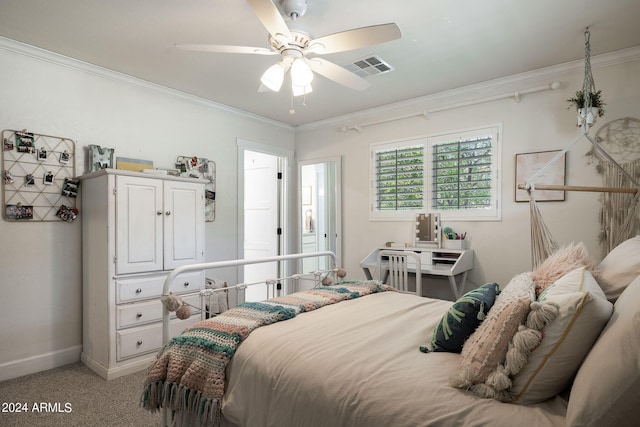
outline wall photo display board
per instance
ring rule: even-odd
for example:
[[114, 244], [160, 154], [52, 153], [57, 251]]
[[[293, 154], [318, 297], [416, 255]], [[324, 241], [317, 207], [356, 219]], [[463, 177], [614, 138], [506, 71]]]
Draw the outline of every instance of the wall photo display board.
[[75, 173], [76, 155], [76, 143], [72, 139], [33, 133], [26, 130], [2, 130], [2, 136], [3, 217], [6, 221], [72, 221], [77, 214], [76, 203], [79, 186]]
[[180, 176], [203, 179], [207, 181], [205, 185], [205, 222], [211, 222], [215, 220], [216, 188], [216, 163], [206, 158], [195, 156], [177, 156], [175, 166]]

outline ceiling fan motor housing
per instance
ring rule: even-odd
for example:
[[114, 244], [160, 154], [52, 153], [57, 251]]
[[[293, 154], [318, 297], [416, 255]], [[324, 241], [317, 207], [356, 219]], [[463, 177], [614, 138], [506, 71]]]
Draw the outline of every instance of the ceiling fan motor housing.
[[306, 13], [307, 9], [307, 0], [282, 0], [281, 4], [287, 16], [294, 20], [302, 16]]

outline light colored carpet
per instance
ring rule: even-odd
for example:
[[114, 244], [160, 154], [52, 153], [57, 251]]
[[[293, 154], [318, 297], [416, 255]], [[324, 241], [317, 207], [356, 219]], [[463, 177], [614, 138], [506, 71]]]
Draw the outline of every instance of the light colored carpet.
[[[49, 427], [60, 426], [118, 426], [154, 427], [162, 425], [160, 413], [151, 414], [139, 406], [140, 397], [142, 393], [145, 370], [109, 381], [104, 380], [80, 362], [73, 364], [26, 376], [0, 382], [0, 426], [45, 426]], [[6, 412], [13, 409], [10, 404], [16, 404], [24, 410], [26, 404], [27, 413]]]

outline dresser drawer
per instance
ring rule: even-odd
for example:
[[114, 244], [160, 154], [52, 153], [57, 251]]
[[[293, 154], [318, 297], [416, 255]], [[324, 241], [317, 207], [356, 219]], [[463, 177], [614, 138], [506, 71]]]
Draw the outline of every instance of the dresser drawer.
[[[118, 305], [116, 317], [116, 328], [119, 329], [146, 324], [162, 320], [162, 305], [159, 299], [154, 299], [156, 300]], [[192, 316], [200, 313], [200, 297], [198, 293], [190, 295], [182, 296], [182, 300], [191, 306]], [[175, 313], [172, 313], [172, 317], [175, 318]]]
[[[162, 323], [158, 322], [149, 325], [132, 328], [116, 332], [116, 337], [117, 341], [116, 348], [116, 360], [118, 361], [137, 356], [158, 351], [162, 346]], [[170, 322], [170, 337], [179, 335], [186, 327], [193, 325], [202, 319], [200, 315], [192, 315], [189, 319], [183, 320], [175, 319]]]
[[[161, 275], [140, 276], [121, 278], [116, 278], [116, 302], [120, 303], [137, 301], [147, 299], [157, 298], [161, 296], [164, 282], [168, 274], [159, 274]], [[204, 288], [204, 272], [191, 272], [182, 274], [176, 278], [169, 288], [174, 294], [181, 294], [189, 292], [194, 292]]]

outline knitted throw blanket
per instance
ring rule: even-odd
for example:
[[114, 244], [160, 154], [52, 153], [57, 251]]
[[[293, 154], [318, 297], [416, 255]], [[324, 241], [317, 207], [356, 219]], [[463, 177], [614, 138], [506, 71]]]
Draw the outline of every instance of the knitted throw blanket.
[[158, 354], [148, 373], [141, 401], [143, 407], [152, 412], [165, 408], [196, 413], [203, 425], [219, 426], [221, 421], [221, 401], [224, 393], [225, 375], [226, 367], [240, 344], [252, 331], [259, 327], [295, 317], [298, 313], [311, 311], [330, 304], [393, 289], [376, 281], [357, 282], [353, 281], [343, 281], [333, 285], [299, 292], [261, 302], [241, 304], [213, 318], [202, 321], [185, 330], [183, 334], [170, 340]]

